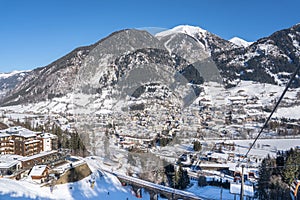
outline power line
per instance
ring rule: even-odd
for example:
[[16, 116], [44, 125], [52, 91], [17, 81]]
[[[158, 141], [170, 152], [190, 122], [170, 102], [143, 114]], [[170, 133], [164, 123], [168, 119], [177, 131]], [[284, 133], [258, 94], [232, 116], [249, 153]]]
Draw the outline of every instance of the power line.
[[263, 168], [270, 169], [277, 169], [281, 168], [296, 167], [300, 167], [300, 163], [298, 164], [287, 165], [281, 166], [271, 166], [267, 167], [267, 166]]
[[261, 129], [259, 133], [256, 137], [254, 141], [250, 147], [249, 148], [246, 154], [245, 155], [245, 159], [248, 155], [248, 154], [253, 147], [256, 142], [260, 136], [263, 131], [266, 127], [273, 114], [276, 110], [279, 104], [283, 98], [288, 89], [292, 83], [300, 68], [300, 64], [299, 63], [295, 72], [294, 72], [291, 78], [285, 88], [282, 94], [276, 104], [271, 113], [265, 122]]

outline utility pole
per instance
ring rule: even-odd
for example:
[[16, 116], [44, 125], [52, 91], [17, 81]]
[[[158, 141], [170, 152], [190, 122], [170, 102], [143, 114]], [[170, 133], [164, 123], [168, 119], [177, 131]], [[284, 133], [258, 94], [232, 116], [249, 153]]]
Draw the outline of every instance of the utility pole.
[[240, 200], [244, 200], [244, 167], [245, 167], [242, 163], [242, 167], [241, 165], [242, 169], [241, 178], [241, 187], [240, 196]]
[[223, 192], [223, 179], [225, 176], [222, 172], [220, 176], [221, 180], [221, 187], [220, 196], [220, 200], [222, 200]]
[[176, 170], [175, 165], [176, 167], [176, 162], [175, 160], [174, 169], [174, 175], [173, 188], [174, 189], [172, 195], [172, 200], [176, 199], [175, 198], [175, 188], [176, 174]]
[[220, 200], [222, 200], [223, 187], [221, 182], [221, 189], [220, 196]]

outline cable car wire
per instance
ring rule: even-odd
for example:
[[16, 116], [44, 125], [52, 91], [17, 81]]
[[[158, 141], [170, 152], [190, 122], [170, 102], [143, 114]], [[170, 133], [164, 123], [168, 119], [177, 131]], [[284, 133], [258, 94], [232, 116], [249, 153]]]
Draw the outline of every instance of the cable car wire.
[[298, 65], [295, 72], [294, 72], [285, 88], [282, 94], [278, 100], [275, 106], [267, 119], [262, 127], [260, 131], [256, 137], [254, 141], [250, 147], [249, 148], [246, 154], [245, 153], [245, 158], [246, 158], [256, 142], [262, 133], [265, 128], [266, 128], [268, 123], [270, 120], [272, 116], [276, 110], [281, 101], [286, 93], [288, 89], [291, 85], [294, 79], [298, 73], [298, 72], [300, 68], [300, 64], [298, 64]]

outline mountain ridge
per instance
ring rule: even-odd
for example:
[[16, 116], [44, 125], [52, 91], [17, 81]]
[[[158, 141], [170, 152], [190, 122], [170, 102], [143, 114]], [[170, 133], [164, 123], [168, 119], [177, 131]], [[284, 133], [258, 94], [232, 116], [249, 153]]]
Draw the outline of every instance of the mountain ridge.
[[[87, 61], [86, 57], [96, 56], [98, 60], [103, 58], [99, 54], [106, 56], [109, 60], [106, 66], [113, 66], [114, 60], [121, 56], [129, 53], [133, 53], [137, 50], [150, 48], [166, 50], [171, 56], [174, 52], [179, 58], [188, 61], [187, 65], [191, 65], [201, 70], [203, 66], [212, 71], [219, 74], [226, 87], [233, 87], [241, 80], [250, 80], [281, 85], [287, 82], [297, 63], [299, 63], [300, 47], [299, 43], [300, 39], [300, 25], [298, 24], [290, 28], [281, 30], [274, 33], [267, 37], [259, 39], [250, 46], [238, 46], [230, 41], [225, 40], [199, 27], [195, 27], [186, 25], [181, 25], [159, 33], [154, 36], [145, 31], [130, 29], [121, 30], [113, 33], [91, 45], [79, 47], [57, 60], [44, 67], [37, 68], [29, 72], [3, 95], [0, 98], [1, 105], [5, 105], [31, 102], [35, 102], [65, 95], [74, 89], [74, 81], [82, 67]], [[101, 78], [102, 74], [95, 74], [89, 72], [95, 79], [95, 85]], [[294, 87], [300, 87], [300, 82], [297, 78], [294, 83]], [[98, 73], [101, 67], [93, 69]], [[104, 48], [93, 49], [102, 45]], [[110, 58], [109, 55], [116, 55]], [[113, 73], [119, 73], [118, 70]], [[197, 64], [201, 61], [201, 65]]]

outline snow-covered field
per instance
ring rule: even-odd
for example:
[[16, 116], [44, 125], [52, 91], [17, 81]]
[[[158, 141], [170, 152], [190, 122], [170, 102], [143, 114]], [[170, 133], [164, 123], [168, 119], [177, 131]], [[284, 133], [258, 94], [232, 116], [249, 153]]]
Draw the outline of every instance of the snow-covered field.
[[[130, 186], [122, 186], [118, 179], [113, 175], [109, 173], [105, 173], [102, 169], [103, 166], [99, 160], [94, 157], [85, 158], [86, 163], [87, 162], [93, 173], [89, 176], [78, 182], [58, 185], [55, 186], [51, 193], [50, 187], [42, 186], [27, 179], [17, 181], [4, 178], [0, 179], [0, 199], [23, 199], [39, 199], [46, 200], [50, 199], [61, 200], [94, 199], [120, 200], [150, 199], [150, 194], [142, 189], [142, 198], [137, 198], [133, 193]], [[220, 198], [221, 191], [220, 187], [211, 186], [199, 187], [196, 181], [191, 181], [191, 185], [185, 190], [187, 191], [204, 198], [212, 199], [216, 200]], [[230, 193], [229, 189], [222, 189], [222, 199], [227, 200], [233, 199], [234, 195]], [[95, 180], [94, 187], [91, 187], [91, 180]], [[159, 199], [163, 199], [160, 196]]]
[[[222, 190], [222, 199], [225, 200], [230, 200], [234, 199], [234, 194], [231, 194], [229, 189], [221, 189], [220, 187], [213, 186], [209, 186], [199, 187], [197, 182], [195, 181], [191, 181], [192, 186], [186, 190], [204, 198], [207, 198], [213, 200], [218, 200], [220, 199], [221, 191]], [[238, 196], [237, 198], [239, 198]]]
[[[289, 148], [294, 148], [298, 146], [300, 146], [300, 139], [298, 138], [291, 138], [289, 139], [258, 139], [256, 143], [252, 149], [249, 153], [249, 155], [255, 155], [255, 156], [263, 158], [270, 154], [270, 156], [275, 156], [278, 150], [283, 151], [291, 149]], [[235, 150], [235, 152], [240, 154], [244, 154], [248, 151], [250, 144], [254, 143], [253, 142], [253, 138], [252, 140], [225, 140], [227, 141], [221, 140], [217, 140], [205, 141], [208, 143], [212, 142], [216, 143], [220, 142], [221, 144], [222, 142], [234, 144], [236, 145]]]
[[276, 114], [275, 112], [274, 117], [283, 118], [281, 117], [285, 118], [296, 119], [300, 119], [300, 106], [292, 106], [294, 107], [282, 108], [277, 109]]
[[[222, 87], [222, 85], [213, 82], [209, 82], [204, 84], [204, 97], [210, 100], [211, 104], [218, 107], [225, 106], [232, 100], [236, 100], [239, 99], [244, 100], [253, 98], [257, 98], [257, 104], [264, 105], [274, 105], [273, 101], [278, 99], [284, 89], [282, 86], [267, 84], [256, 83], [251, 81], [242, 81], [235, 87], [227, 90]], [[95, 102], [89, 102], [89, 99], [94, 99], [93, 96], [85, 95], [87, 96], [80, 96], [80, 100], [72, 94], [67, 94], [65, 97], [55, 98], [50, 101], [44, 101], [34, 104], [18, 105], [14, 106], [2, 107], [0, 109], [8, 111], [14, 111], [17, 113], [33, 113], [38, 114], [61, 113], [72, 113], [75, 111], [79, 112], [78, 105], [79, 104], [85, 107], [85, 113], [87, 109], [100, 110], [104, 109], [103, 106], [107, 107], [106, 105], [97, 103], [99, 100], [99, 98], [95, 98]], [[300, 113], [298, 110], [299, 106], [288, 107], [280, 108], [283, 102], [292, 104], [299, 100], [297, 96], [300, 92], [300, 89], [290, 89], [286, 94], [277, 112], [274, 117], [288, 117], [296, 119], [300, 119]], [[101, 99], [107, 99], [106, 95], [103, 94]], [[83, 103], [89, 103], [90, 103], [86, 105]]]

